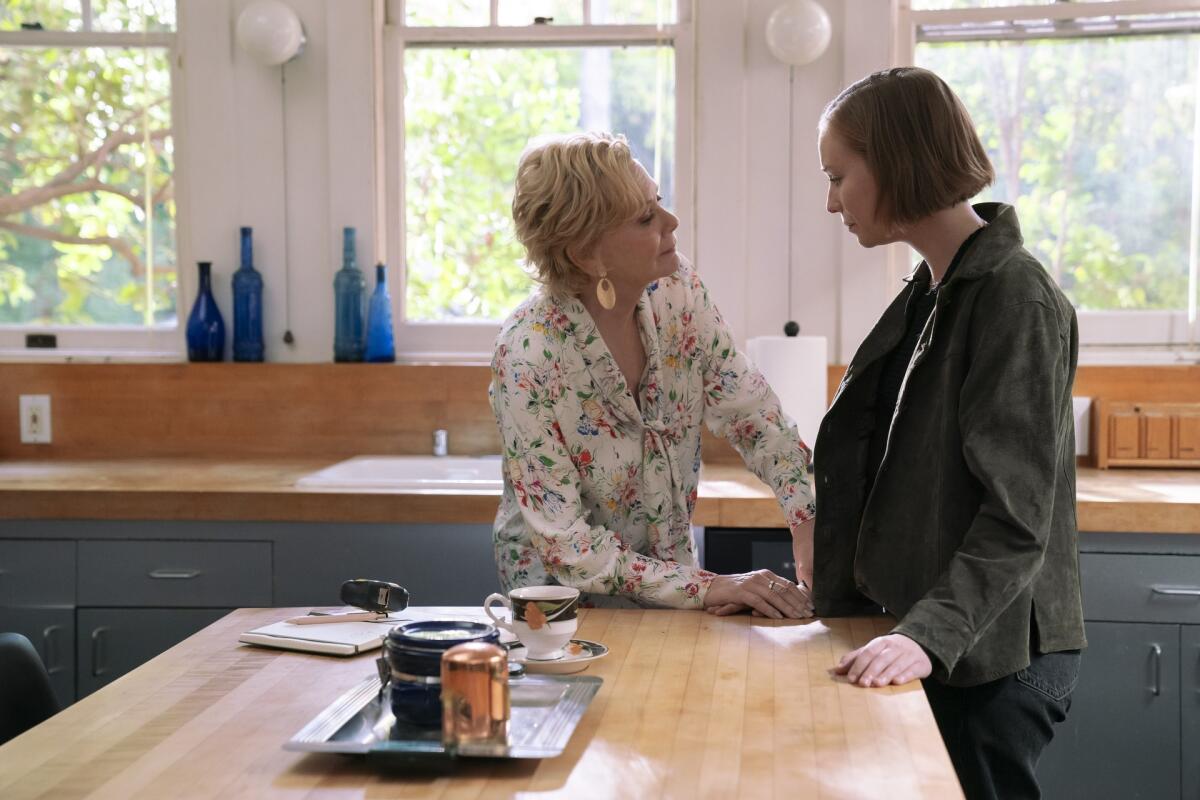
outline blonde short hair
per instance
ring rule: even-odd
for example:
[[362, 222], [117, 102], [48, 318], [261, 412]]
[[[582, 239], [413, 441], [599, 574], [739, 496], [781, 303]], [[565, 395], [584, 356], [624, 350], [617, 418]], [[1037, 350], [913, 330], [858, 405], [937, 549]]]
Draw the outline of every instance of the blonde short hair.
[[588, 285], [589, 276], [574, 264], [567, 252], [568, 248], [587, 248], [602, 234], [637, 215], [647, 203], [633, 170], [634, 158], [624, 136], [605, 133], [577, 133], [534, 140], [523, 154], [518, 165], [512, 208], [517, 238], [525, 248], [527, 263], [535, 269], [535, 278], [557, 297], [575, 296]]
[[936, 73], [916, 67], [899, 67], [870, 74], [844, 90], [824, 110], [818, 128], [823, 132], [831, 129], [855, 152], [863, 157], [879, 188], [878, 220], [886, 223], [911, 224], [931, 214], [972, 198], [994, 180], [994, 170], [964, 104]]

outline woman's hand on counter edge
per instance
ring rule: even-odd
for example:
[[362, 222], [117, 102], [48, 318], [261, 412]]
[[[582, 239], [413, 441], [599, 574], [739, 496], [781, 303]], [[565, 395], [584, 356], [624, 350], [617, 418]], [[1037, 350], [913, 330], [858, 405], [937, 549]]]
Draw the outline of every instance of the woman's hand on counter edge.
[[850, 683], [865, 687], [879, 687], [889, 685], [900, 685], [918, 679], [928, 677], [933, 670], [929, 656], [917, 642], [901, 634], [889, 634], [873, 639], [862, 647], [845, 654], [831, 670], [833, 674], [846, 676]]
[[786, 618], [799, 619], [811, 617], [813, 612], [810, 592], [806, 585], [800, 586], [767, 570], [763, 569], [746, 573], [718, 576], [713, 579], [705, 596], [705, 607], [708, 612], [720, 615], [736, 614], [748, 609], [763, 616], [778, 619]]

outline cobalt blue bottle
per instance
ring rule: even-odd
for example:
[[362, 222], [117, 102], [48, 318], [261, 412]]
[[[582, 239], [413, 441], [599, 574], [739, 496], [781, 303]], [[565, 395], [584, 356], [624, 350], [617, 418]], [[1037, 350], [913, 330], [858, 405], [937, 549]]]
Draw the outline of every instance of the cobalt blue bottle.
[[188, 359], [193, 362], [218, 362], [223, 360], [225, 330], [223, 320], [212, 293], [211, 276], [211, 262], [198, 262], [199, 278], [199, 287], [196, 299], [188, 319], [186, 330], [186, 336]]
[[369, 306], [366, 351], [366, 362], [395, 362], [394, 342], [391, 317], [391, 301], [386, 282], [386, 267], [382, 264], [376, 264], [376, 286], [372, 294]]
[[260, 273], [254, 269], [252, 254], [252, 228], [243, 226], [240, 230], [241, 240], [241, 265], [232, 277], [234, 316], [233, 360], [240, 362], [260, 362], [264, 360], [264, 348], [262, 310], [263, 279]]
[[336, 274], [334, 283], [335, 297], [335, 329], [334, 362], [360, 362], [364, 360], [366, 345], [366, 279], [357, 266], [355, 239], [355, 228], [345, 227], [343, 233], [343, 266]]

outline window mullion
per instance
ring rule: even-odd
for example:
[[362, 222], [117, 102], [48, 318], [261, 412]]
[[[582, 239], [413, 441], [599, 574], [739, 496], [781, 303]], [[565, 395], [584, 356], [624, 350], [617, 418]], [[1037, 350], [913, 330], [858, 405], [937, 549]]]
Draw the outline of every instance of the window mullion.
[[1200, 322], [1197, 312], [1200, 276], [1200, 78], [1193, 83], [1193, 131], [1190, 225], [1188, 256], [1188, 278], [1186, 304], [1187, 314], [1188, 346], [1194, 348], [1200, 335]]
[[91, 32], [93, 29], [93, 12], [91, 0], [81, 0], [82, 31]]
[[468, 27], [403, 27], [399, 29], [408, 47], [533, 47], [625, 45], [644, 44], [673, 44], [679, 27], [672, 25], [661, 28], [651, 25], [580, 25], [576, 26], [532, 25], [528, 26]]
[[1013, 5], [947, 9], [911, 9], [910, 4], [903, 4], [914, 26], [974, 23], [978, 24], [1027, 20], [1079, 20], [1101, 17], [1164, 14], [1192, 11], [1200, 11], [1200, 0], [1112, 0], [1111, 2], [1065, 3], [1056, 3], [1052, 5]]
[[97, 32], [91, 31], [85, 32], [42, 30], [20, 31], [0, 31], [0, 46], [41, 48], [48, 47], [65, 47], [74, 48], [97, 47], [142, 48], [173, 48], [176, 40], [176, 33], [165, 33]]
[[489, 5], [489, 26], [495, 28], [499, 26], [499, 0], [490, 0]]

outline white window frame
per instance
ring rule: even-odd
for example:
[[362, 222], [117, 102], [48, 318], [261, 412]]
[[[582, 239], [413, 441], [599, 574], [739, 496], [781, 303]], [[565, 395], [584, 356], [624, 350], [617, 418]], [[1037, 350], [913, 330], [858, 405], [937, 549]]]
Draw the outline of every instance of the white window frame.
[[[1200, 316], [1197, 311], [1200, 282], [1197, 275], [1197, 223], [1193, 222], [1192, 258], [1189, 265], [1190, 289], [1187, 310], [1077, 311], [1081, 344], [1096, 352], [1100, 361], [1112, 361], [1169, 363], [1200, 359]], [[958, 25], [1049, 20], [1071, 20], [1084, 21], [1113, 16], [1168, 14], [1176, 12], [1200, 11], [1200, 0], [1112, 0], [1108, 1], [1070, 0], [1049, 5], [1024, 5], [1016, 1], [1006, 7], [933, 10], [912, 10], [912, 0], [895, 0], [896, 23], [893, 53], [896, 65], [914, 64], [919, 27], [930, 25]], [[1200, 168], [1193, 175], [1193, 218], [1199, 210]], [[907, 252], [894, 258], [895, 263], [908, 262]]]
[[[182, 321], [187, 315], [182, 289], [184, 282], [181, 277], [176, 286], [176, 324], [150, 327], [130, 325], [64, 325], [0, 324], [0, 361], [179, 361], [185, 353]], [[166, 50], [170, 67], [170, 97], [175, 157], [172, 178], [175, 182], [175, 232], [177, 275], [182, 273], [181, 265], [188, 262], [184, 259], [184, 238], [181, 229], [184, 217], [180, 173], [181, 153], [179, 125], [175, 125], [180, 101], [177, 50], [178, 10], [175, 32], [101, 32], [92, 29], [91, 1], [82, 2], [82, 29], [78, 31], [29, 30], [0, 32], [0, 46], [37, 48], [52, 47], [80, 49], [90, 47], [153, 48]], [[54, 334], [58, 343], [55, 348], [27, 348], [26, 334]]]
[[[377, 168], [377, 179], [384, 187], [383, 208], [387, 209], [386, 218], [378, 211], [377, 227], [384, 232], [383, 248], [389, 263], [399, 265], [397, 287], [392, 296], [398, 359], [410, 362], [489, 362], [500, 327], [500, 321], [418, 322], [406, 319], [406, 288], [404, 118], [403, 64], [406, 47], [465, 46], [544, 47], [648, 44], [673, 45], [675, 54], [675, 211], [681, 222], [676, 234], [682, 250], [690, 251], [694, 229], [694, 66], [693, 0], [676, 0], [676, 24], [667, 25], [550, 25], [504, 26], [498, 25], [498, 0], [490, 2], [490, 25], [469, 27], [404, 26], [404, 0], [386, 0], [383, 28], [382, 76], [377, 77], [383, 97], [384, 156]], [[586, 22], [590, 15], [590, 1], [580, 0]]]

